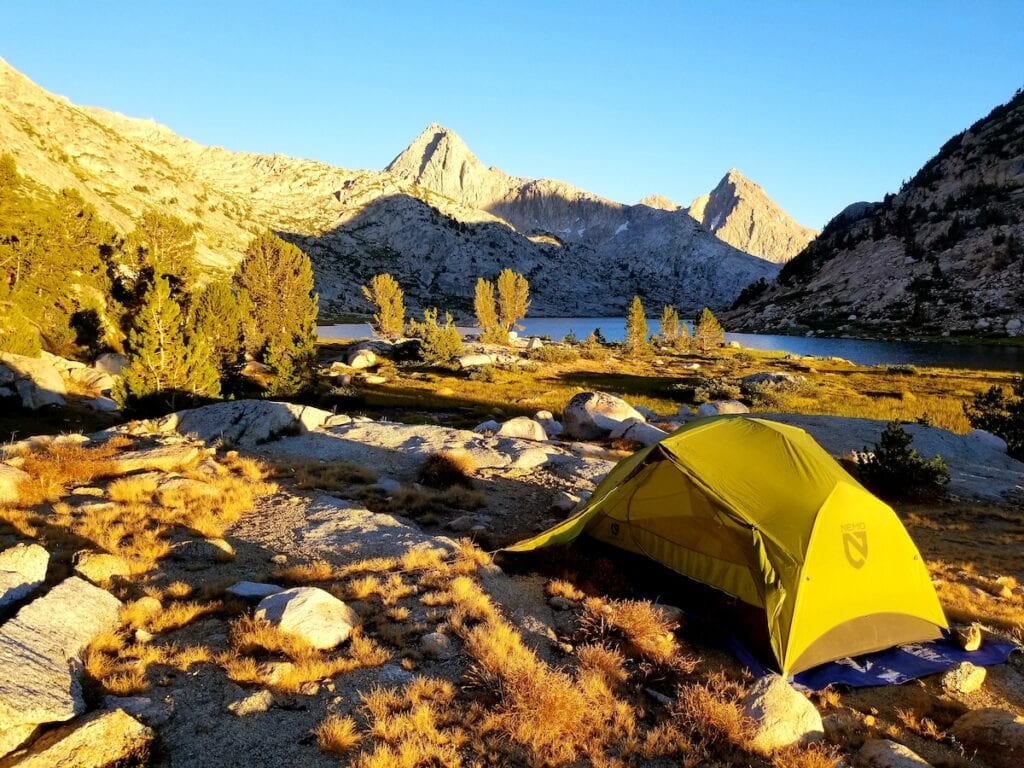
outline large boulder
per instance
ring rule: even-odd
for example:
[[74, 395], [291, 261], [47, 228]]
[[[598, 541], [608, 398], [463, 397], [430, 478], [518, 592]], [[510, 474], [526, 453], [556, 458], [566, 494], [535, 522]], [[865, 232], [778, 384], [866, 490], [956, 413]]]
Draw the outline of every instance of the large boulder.
[[724, 400], [705, 403], [699, 406], [696, 413], [697, 417], [706, 417], [727, 414], [746, 414], [750, 412], [749, 408], [744, 404], [735, 400]]
[[931, 768], [930, 764], [904, 745], [885, 739], [869, 739], [863, 745], [856, 755], [855, 764], [858, 768]]
[[464, 370], [476, 367], [480, 367], [494, 364], [494, 359], [490, 354], [475, 353], [461, 356], [458, 359], [459, 367]]
[[0, 610], [26, 597], [43, 584], [49, 561], [49, 552], [38, 544], [20, 544], [0, 552]]
[[10, 466], [6, 464], [0, 463], [0, 504], [17, 502], [19, 495], [18, 489], [19, 485], [29, 480], [30, 476], [25, 472], [20, 469]]
[[182, 434], [191, 434], [208, 443], [221, 440], [243, 447], [253, 447], [287, 435], [304, 433], [322, 426], [332, 415], [329, 411], [290, 403], [255, 400], [239, 400], [219, 403], [174, 413], [160, 421], [159, 428], [163, 431], [175, 430]]
[[642, 421], [627, 420], [619, 425], [611, 432], [610, 437], [614, 439], [621, 439], [647, 446], [654, 444], [670, 434], [654, 426]]
[[152, 730], [121, 710], [95, 712], [48, 732], [33, 743], [27, 750], [15, 754], [0, 762], [0, 768], [110, 768], [114, 766], [147, 765], [155, 734]]
[[967, 434], [967, 438], [972, 438], [979, 443], [1002, 453], [1007, 453], [1007, 444], [1004, 439], [990, 432], [980, 429], [972, 429]]
[[952, 736], [966, 747], [968, 754], [976, 753], [995, 768], [1019, 768], [1024, 762], [1024, 718], [1006, 710], [997, 708], [983, 708], [963, 714], [954, 724], [950, 732]]
[[13, 382], [25, 408], [34, 410], [49, 405], [65, 405], [66, 386], [60, 370], [47, 360], [8, 353], [0, 353], [0, 362], [13, 376]]
[[49, 593], [21, 608], [15, 616], [0, 627], [0, 667], [4, 672], [0, 677], [0, 732], [36, 724], [65, 721], [86, 711], [81, 687], [72, 665], [86, 646], [99, 634], [117, 628], [121, 603], [117, 598], [77, 577], [71, 577], [53, 588]]
[[539, 441], [545, 441], [549, 438], [541, 424], [534, 420], [524, 416], [519, 416], [502, 423], [497, 432], [497, 436]]
[[786, 680], [778, 675], [771, 674], [757, 680], [744, 698], [742, 704], [744, 714], [751, 720], [753, 727], [751, 746], [753, 750], [766, 754], [775, 750], [799, 744], [805, 744], [824, 739], [824, 729], [821, 717], [814, 705], [803, 695], [792, 688]]
[[643, 416], [622, 399], [603, 392], [588, 392], [575, 395], [563, 409], [563, 424], [565, 435], [573, 439], [586, 440], [598, 439], [608, 436], [621, 422], [631, 419], [644, 422]]
[[350, 607], [324, 590], [311, 587], [299, 587], [282, 591], [264, 598], [257, 606], [256, 617], [265, 619], [287, 634], [295, 635], [316, 649], [330, 649], [345, 641], [359, 622], [359, 617]]

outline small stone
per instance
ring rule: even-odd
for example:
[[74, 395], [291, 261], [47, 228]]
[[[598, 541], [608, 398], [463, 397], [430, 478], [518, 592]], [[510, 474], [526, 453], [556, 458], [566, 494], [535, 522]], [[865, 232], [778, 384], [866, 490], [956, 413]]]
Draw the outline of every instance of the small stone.
[[225, 590], [226, 594], [246, 600], [252, 600], [257, 601], [274, 594], [283, 591], [284, 587], [273, 584], [260, 583], [247, 581], [242, 581], [235, 584]]
[[101, 488], [92, 486], [83, 486], [74, 489], [71, 491], [71, 495], [76, 496], [101, 498], [105, 495], [105, 491]]
[[790, 686], [782, 676], [772, 674], [761, 678], [752, 686], [742, 702], [744, 712], [754, 725], [751, 746], [754, 751], [767, 754], [777, 749], [823, 740], [824, 730], [820, 714], [809, 700]]
[[323, 590], [312, 587], [296, 587], [268, 596], [259, 603], [255, 614], [257, 618], [264, 618], [286, 633], [298, 636], [314, 647], [322, 650], [332, 648], [348, 639], [354, 627], [360, 623], [358, 615], [345, 603]]
[[288, 559], [287, 555], [283, 554], [276, 554], [270, 557], [270, 562], [279, 565], [283, 565], [287, 563]]
[[31, 479], [27, 473], [11, 465], [0, 463], [0, 504], [5, 503], [16, 503], [19, 497], [18, 487], [23, 483]]
[[528, 448], [517, 453], [510, 464], [510, 468], [520, 470], [530, 470], [548, 463], [549, 455], [545, 450], [538, 448]]
[[238, 717], [243, 717], [249, 715], [268, 711], [273, 703], [273, 695], [271, 691], [262, 689], [254, 693], [247, 695], [228, 704], [227, 710]]
[[885, 739], [869, 739], [863, 745], [856, 755], [855, 764], [859, 768], [931, 768], [930, 764], [904, 745]]
[[573, 494], [563, 491], [559, 491], [554, 497], [551, 504], [551, 510], [556, 512], [565, 513], [571, 512], [577, 505], [580, 501], [579, 497]]
[[534, 420], [524, 416], [520, 416], [509, 420], [502, 424], [496, 434], [500, 437], [506, 437], [536, 441], [541, 442], [545, 441], [549, 438], [541, 424]]
[[404, 685], [413, 680], [415, 676], [410, 672], [394, 664], [386, 664], [381, 667], [378, 674], [378, 680], [381, 684], [390, 685]]
[[131, 575], [131, 566], [123, 559], [113, 554], [93, 552], [85, 550], [76, 553], [74, 559], [74, 568], [77, 573], [91, 582], [98, 585], [105, 584], [115, 577], [127, 577]]
[[980, 647], [982, 639], [982, 633], [979, 625], [975, 623], [965, 627], [961, 627], [955, 628], [953, 632], [954, 638], [958, 645], [966, 651], [971, 652], [978, 650]]
[[136, 642], [143, 644], [149, 643], [154, 639], [154, 635], [145, 629], [140, 628], [135, 631], [134, 636]]
[[946, 692], [964, 695], [972, 693], [980, 689], [986, 679], [986, 670], [969, 662], [962, 662], [945, 673], [942, 678], [942, 685]]
[[549, 598], [548, 602], [551, 607], [557, 610], [563, 611], [572, 609], [574, 606], [573, 602], [563, 596], [557, 595]]
[[221, 538], [212, 538], [208, 539], [190, 539], [171, 545], [170, 556], [176, 560], [196, 563], [200, 564], [228, 562], [234, 559], [235, 553], [230, 543]]
[[429, 658], [440, 660], [451, 658], [457, 652], [453, 642], [448, 635], [439, 632], [435, 632], [424, 635], [421, 639], [420, 647], [423, 654]]

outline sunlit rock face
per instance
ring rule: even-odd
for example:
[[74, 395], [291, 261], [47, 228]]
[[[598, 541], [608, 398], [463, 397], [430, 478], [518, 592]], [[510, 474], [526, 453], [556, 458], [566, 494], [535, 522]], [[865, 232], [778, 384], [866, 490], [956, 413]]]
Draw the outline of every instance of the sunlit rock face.
[[743, 176], [739, 171], [731, 169], [711, 192], [694, 200], [689, 209], [689, 214], [722, 240], [743, 251], [775, 263], [785, 263], [805, 248], [818, 233], [797, 223], [780, 207], [769, 198], [762, 187]]
[[774, 276], [777, 267], [733, 248], [705, 231], [682, 210], [615, 203], [557, 181], [520, 179], [483, 165], [454, 133], [440, 126], [430, 126], [382, 172], [349, 170], [310, 160], [232, 151], [197, 144], [156, 123], [75, 104], [42, 89], [0, 60], [0, 146], [13, 154], [21, 174], [44, 189], [73, 188], [124, 233], [131, 230], [137, 217], [148, 207], [169, 212], [197, 226], [197, 259], [209, 272], [225, 272], [237, 264], [254, 229], [268, 227], [303, 248], [312, 258], [321, 308], [331, 313], [368, 312], [357, 287], [378, 272], [389, 271], [402, 283], [411, 309], [438, 304], [464, 318], [471, 311], [474, 280], [510, 267], [529, 276], [532, 315], [620, 315], [634, 293], [653, 306], [672, 302], [687, 312], [705, 305], [723, 308], [751, 281]]
[[950, 140], [900, 190], [878, 203], [854, 203], [840, 212], [802, 253], [785, 265], [777, 282], [737, 309], [727, 321], [733, 329], [786, 331], [800, 333], [812, 330], [885, 336], [910, 332], [926, 336], [959, 335], [1019, 336], [1024, 330], [1024, 150], [1024, 93], [1020, 93]]

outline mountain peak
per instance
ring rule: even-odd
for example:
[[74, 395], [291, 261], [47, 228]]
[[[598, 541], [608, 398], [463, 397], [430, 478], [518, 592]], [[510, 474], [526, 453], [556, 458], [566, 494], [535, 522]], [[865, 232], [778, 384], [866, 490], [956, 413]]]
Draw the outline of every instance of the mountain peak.
[[647, 206], [653, 208], [668, 211], [674, 211], [680, 208], [678, 205], [668, 198], [659, 194], [655, 193], [646, 196], [637, 202], [638, 204]]
[[711, 192], [695, 199], [689, 209], [690, 215], [723, 240], [737, 248], [777, 263], [786, 262], [800, 252], [816, 234], [813, 230], [801, 226], [767, 196], [763, 188], [734, 168], [730, 168]]

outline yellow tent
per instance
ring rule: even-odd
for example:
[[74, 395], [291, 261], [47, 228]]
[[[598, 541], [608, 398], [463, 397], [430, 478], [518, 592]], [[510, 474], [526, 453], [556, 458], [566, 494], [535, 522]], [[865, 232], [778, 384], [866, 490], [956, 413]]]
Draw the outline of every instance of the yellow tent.
[[571, 541], [582, 533], [632, 552], [643, 554], [686, 576], [709, 585], [765, 611], [772, 648], [782, 674], [789, 675], [831, 660], [938, 637], [947, 624], [922, 558], [893, 510], [866, 490], [801, 429], [757, 418], [716, 417], [695, 421], [618, 463], [601, 483], [585, 507], [555, 527], [506, 549], [520, 552]]

